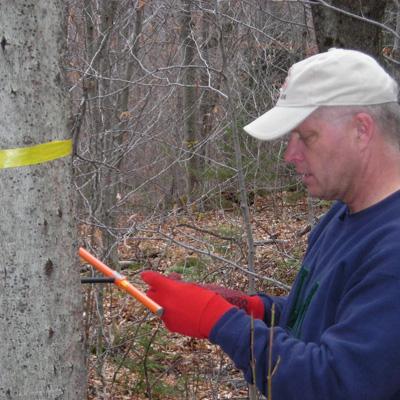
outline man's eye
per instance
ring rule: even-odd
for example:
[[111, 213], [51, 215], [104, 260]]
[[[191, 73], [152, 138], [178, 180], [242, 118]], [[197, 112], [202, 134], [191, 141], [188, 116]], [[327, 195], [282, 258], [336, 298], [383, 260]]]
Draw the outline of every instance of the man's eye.
[[311, 135], [301, 136], [300, 139], [304, 142], [302, 143], [309, 144], [314, 140], [315, 136], [314, 134], [309, 134]]

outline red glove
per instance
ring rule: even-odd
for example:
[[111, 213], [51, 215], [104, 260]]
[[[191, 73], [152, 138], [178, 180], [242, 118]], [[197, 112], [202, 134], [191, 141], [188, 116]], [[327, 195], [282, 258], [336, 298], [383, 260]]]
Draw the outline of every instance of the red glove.
[[206, 289], [194, 284], [184, 282], [166, 277], [156, 272], [146, 271], [141, 274], [142, 278], [150, 287], [146, 294], [164, 308], [162, 319], [166, 326], [171, 332], [175, 332], [189, 336], [199, 338], [208, 338], [211, 331], [216, 323], [233, 305], [228, 302], [222, 297], [214, 292]]
[[260, 297], [256, 295], [250, 296], [241, 291], [227, 288], [213, 284], [206, 284], [204, 285], [200, 285], [204, 288], [211, 290], [220, 295], [224, 298], [230, 303], [245, 311], [248, 315], [252, 315], [254, 319], [259, 319], [263, 320], [265, 311], [263, 302]]
[[[226, 300], [233, 305], [239, 308], [244, 310], [248, 315], [252, 315], [254, 319], [259, 319], [263, 320], [265, 311], [264, 306], [262, 299], [258, 295], [250, 296], [241, 291], [231, 289], [223, 287], [218, 285], [212, 284], [203, 284], [198, 286], [214, 292], [222, 296]], [[176, 280], [181, 280], [180, 274], [176, 273], [171, 273], [169, 277]]]

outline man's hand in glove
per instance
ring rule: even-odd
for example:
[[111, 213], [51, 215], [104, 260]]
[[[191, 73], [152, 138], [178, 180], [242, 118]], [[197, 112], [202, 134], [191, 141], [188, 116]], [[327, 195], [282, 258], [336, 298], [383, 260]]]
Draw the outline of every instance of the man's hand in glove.
[[164, 311], [162, 318], [166, 326], [170, 331], [198, 338], [208, 338], [212, 329], [217, 322], [226, 312], [234, 307], [220, 295], [212, 291], [195, 284], [189, 283], [166, 277], [156, 272], [146, 271], [141, 274], [142, 280], [150, 286], [147, 295], [163, 307]]
[[225, 298], [228, 302], [244, 310], [248, 315], [252, 315], [256, 319], [264, 320], [264, 304], [260, 297], [256, 295], [250, 296], [241, 291], [227, 288], [213, 284], [205, 284], [201, 287], [211, 290]]
[[[226, 300], [233, 305], [239, 308], [244, 310], [247, 314], [253, 316], [253, 318], [263, 320], [265, 311], [264, 307], [264, 303], [260, 297], [256, 295], [250, 296], [241, 291], [237, 290], [230, 289], [225, 287], [213, 284], [195, 284], [201, 287], [212, 291], [222, 296]], [[169, 277], [176, 280], [181, 280], [181, 275], [177, 273], [171, 273]]]

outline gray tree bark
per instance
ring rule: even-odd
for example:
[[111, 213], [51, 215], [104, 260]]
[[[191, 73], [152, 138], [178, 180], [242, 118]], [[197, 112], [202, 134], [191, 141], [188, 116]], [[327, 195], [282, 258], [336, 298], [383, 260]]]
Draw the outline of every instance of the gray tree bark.
[[[117, 122], [114, 100], [110, 94], [112, 89], [110, 77], [112, 68], [110, 51], [111, 45], [111, 34], [118, 3], [117, 1], [102, 0], [98, 2], [90, 0], [85, 0], [87, 41], [86, 45], [88, 59], [91, 63], [90, 76], [84, 78], [84, 91], [90, 100], [88, 114], [93, 118], [88, 130], [91, 136], [90, 147], [91, 158], [97, 162], [89, 167], [94, 170], [95, 179], [88, 195], [93, 212], [92, 218], [105, 227], [102, 231], [102, 241], [99, 251], [103, 252], [103, 257], [113, 268], [118, 266], [118, 255], [115, 247], [116, 239], [111, 232], [115, 226], [115, 218], [111, 210], [115, 203], [118, 189], [118, 169], [120, 165], [120, 155], [118, 151], [122, 141], [121, 136], [113, 132]], [[96, 14], [98, 19], [96, 24]]]
[[[71, 157], [66, 156], [52, 161], [20, 167], [0, 169], [1, 254], [0, 269], [0, 399], [82, 399], [86, 397], [86, 378], [84, 349], [81, 330], [82, 311], [78, 261], [76, 255], [76, 232], [74, 220]], [[65, 43], [63, 1], [27, 0], [0, 0], [0, 122], [1, 149], [24, 148], [53, 141], [70, 139], [69, 106], [65, 92], [61, 64]]]
[[183, 0], [182, 5], [183, 7], [181, 19], [181, 35], [183, 58], [183, 84], [186, 85], [183, 90], [183, 106], [185, 141], [187, 151], [186, 174], [186, 187], [188, 204], [196, 198], [196, 191], [198, 187], [198, 182], [197, 157], [194, 151], [197, 145], [196, 124], [196, 95], [194, 86], [196, 77], [195, 70], [191, 65], [193, 64], [195, 52], [195, 44], [193, 40], [191, 31], [194, 24], [191, 13], [192, 4], [192, 0]]
[[[353, 17], [347, 13], [352, 14], [379, 22], [383, 20], [386, 3], [386, 0], [372, 0], [362, 2], [358, 0], [330, 0], [317, 5], [312, 5], [312, 10], [317, 42], [320, 52], [325, 51], [332, 47], [354, 49], [363, 51], [374, 57], [380, 57], [382, 46], [382, 32], [381, 28], [364, 20]], [[342, 9], [344, 12], [337, 11]]]

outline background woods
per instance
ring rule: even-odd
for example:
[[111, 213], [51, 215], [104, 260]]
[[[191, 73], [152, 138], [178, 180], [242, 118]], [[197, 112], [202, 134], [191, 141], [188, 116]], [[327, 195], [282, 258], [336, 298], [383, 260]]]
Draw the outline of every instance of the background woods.
[[[289, 67], [293, 62], [332, 47], [359, 48], [379, 59], [395, 74], [398, 67], [398, 1], [195, 1], [191, 0], [141, 1], [69, 0], [68, 5], [68, 43], [67, 74], [75, 117], [73, 129], [75, 140], [74, 168], [76, 188], [79, 194], [79, 219], [82, 243], [90, 250], [115, 268], [120, 269], [139, 285], [138, 271], [150, 268], [168, 273], [179, 272], [187, 279], [220, 283], [246, 290], [265, 290], [279, 294], [284, 293], [290, 285], [301, 256], [307, 231], [324, 210], [324, 204], [307, 199], [290, 169], [282, 163], [283, 142], [260, 143], [242, 134], [241, 127], [270, 107], [276, 99]], [[86, 340], [89, 351], [90, 397], [96, 398], [237, 398], [249, 396], [240, 376], [217, 350], [201, 342], [180, 338], [173, 339], [132, 300], [109, 288], [86, 288]]]
[[[21, 236], [26, 244], [20, 264], [26, 266], [31, 288], [43, 288], [43, 277], [35, 283], [35, 275], [47, 258], [63, 260], [64, 267], [74, 263], [73, 216], [77, 217], [80, 244], [140, 286], [139, 271], [149, 268], [167, 273], [180, 272], [184, 279], [217, 283], [247, 291], [266, 290], [277, 295], [286, 293], [296, 272], [309, 229], [327, 205], [308, 198], [292, 170], [282, 162], [284, 141], [261, 143], [242, 133], [241, 127], [273, 106], [291, 63], [334, 46], [361, 49], [378, 59], [399, 79], [400, 10], [398, 0], [375, 1], [191, 0], [70, 0], [31, 4], [27, 10], [27, 1], [18, 0], [8, 14], [1, 11], [0, 68], [10, 85], [0, 87], [2, 115], [9, 115], [0, 128], [3, 143], [17, 147], [56, 126], [63, 138], [73, 136], [73, 167], [65, 160], [56, 160], [52, 173], [35, 166], [28, 174], [17, 170], [3, 171], [3, 210], [9, 210], [3, 221], [41, 221], [35, 232], [35, 246]], [[208, 399], [262, 397], [247, 389], [240, 374], [219, 350], [204, 342], [168, 334], [159, 323], [131, 298], [106, 285], [82, 286], [84, 297], [84, 331], [89, 379], [88, 399]], [[57, 334], [59, 329], [76, 336], [80, 321], [79, 286], [69, 276], [56, 276], [66, 284], [62, 302], [50, 288], [49, 309], [74, 318], [53, 323], [48, 315], [48, 341], [55, 340], [64, 355], [66, 343]], [[8, 182], [23, 182], [20, 199], [38, 179], [41, 183], [29, 209], [13, 199]], [[4, 228], [6, 269], [16, 282], [24, 279], [7, 264], [15, 265], [13, 239]], [[71, 392], [78, 387], [84, 393], [83, 350], [75, 347], [70, 354], [82, 368], [69, 382]], [[16, 53], [8, 37], [14, 37], [28, 49], [46, 42], [29, 60]], [[1, 314], [7, 321], [15, 310], [9, 308], [12, 286], [0, 293]], [[23, 78], [14, 72], [36, 59], [37, 78]], [[21, 17], [14, 26], [32, 25], [32, 32], [11, 30], [15, 12]], [[32, 296], [31, 306], [40, 314], [43, 309], [40, 298]], [[15, 133], [12, 142], [9, 131], [21, 132], [33, 128], [31, 139]], [[60, 91], [64, 84], [56, 73], [65, 71], [67, 93]], [[21, 103], [3, 101], [23, 93]], [[4, 329], [0, 334], [4, 343], [13, 334]], [[30, 327], [34, 339], [41, 328], [34, 323]], [[81, 273], [88, 276], [94, 272], [82, 263]], [[51, 198], [44, 197], [45, 187], [52, 187]], [[74, 190], [77, 194], [75, 211], [71, 211]], [[32, 225], [19, 227], [27, 234], [32, 232]], [[63, 117], [71, 104], [72, 120]], [[0, 377], [0, 395], [7, 390]], [[0, 353], [0, 365], [10, 362]], [[21, 298], [20, 307], [26, 307], [26, 298]], [[34, 90], [37, 102], [29, 101]], [[56, 211], [62, 204], [62, 219]], [[0, 0], [2, 11], [8, 5]], [[59, 390], [57, 384], [46, 390]], [[37, 250], [37, 241], [45, 243]], [[54, 225], [60, 230], [49, 232]]]

